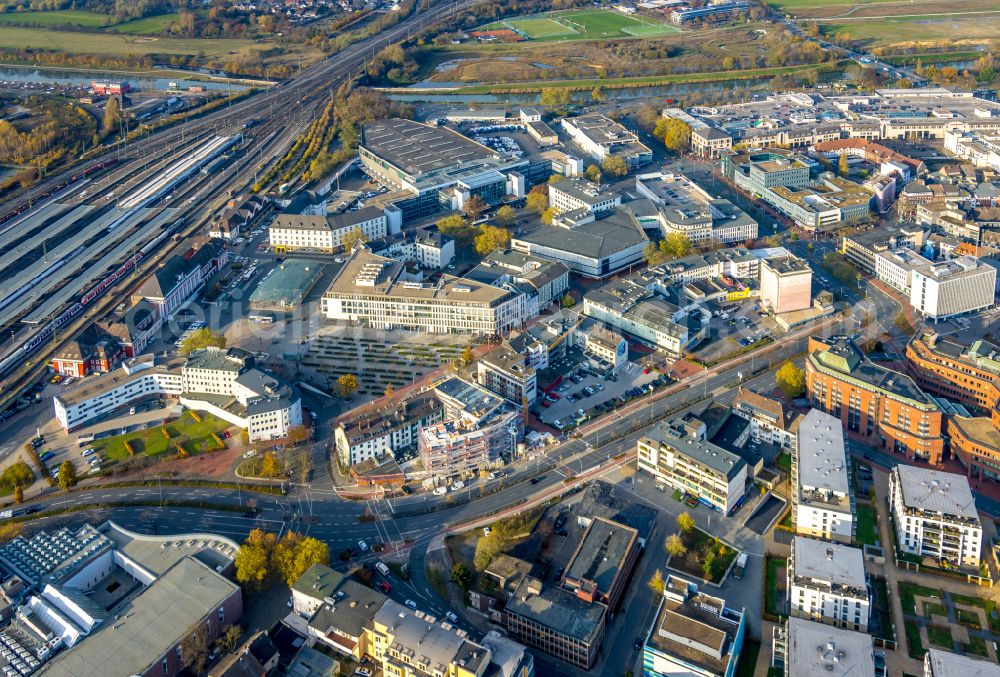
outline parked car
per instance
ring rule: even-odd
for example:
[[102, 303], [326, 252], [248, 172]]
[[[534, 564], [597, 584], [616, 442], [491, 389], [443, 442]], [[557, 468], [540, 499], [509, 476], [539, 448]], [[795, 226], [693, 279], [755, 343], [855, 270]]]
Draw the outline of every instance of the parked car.
[[413, 610], [417, 610], [417, 604], [411, 599], [407, 599], [405, 602], [405, 606]]
[[358, 546], [361, 552], [367, 552], [369, 548], [368, 544], [363, 540], [359, 540], [358, 542]]

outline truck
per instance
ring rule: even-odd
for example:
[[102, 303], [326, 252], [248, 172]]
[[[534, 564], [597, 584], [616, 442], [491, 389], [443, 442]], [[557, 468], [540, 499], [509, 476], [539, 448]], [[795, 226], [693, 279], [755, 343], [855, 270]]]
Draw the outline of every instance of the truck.
[[735, 579], [742, 579], [748, 559], [748, 554], [744, 552], [739, 555], [733, 570], [733, 575]]
[[390, 575], [390, 571], [386, 564], [380, 561], [375, 564], [376, 571], [382, 575], [387, 577]]

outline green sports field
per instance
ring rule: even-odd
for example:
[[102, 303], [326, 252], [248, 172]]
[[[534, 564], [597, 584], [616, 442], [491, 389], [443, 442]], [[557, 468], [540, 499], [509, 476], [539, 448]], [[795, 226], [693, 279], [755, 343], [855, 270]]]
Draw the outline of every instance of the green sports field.
[[53, 11], [37, 11], [0, 13], [0, 24], [21, 25], [77, 26], [87, 28], [95, 28], [112, 25], [116, 22], [115, 17], [85, 10], [57, 10]]
[[641, 16], [631, 16], [610, 10], [581, 10], [560, 12], [512, 18], [486, 27], [486, 29], [509, 28], [520, 33], [531, 41], [590, 40], [603, 38], [646, 37], [673, 33], [678, 31], [671, 25]]

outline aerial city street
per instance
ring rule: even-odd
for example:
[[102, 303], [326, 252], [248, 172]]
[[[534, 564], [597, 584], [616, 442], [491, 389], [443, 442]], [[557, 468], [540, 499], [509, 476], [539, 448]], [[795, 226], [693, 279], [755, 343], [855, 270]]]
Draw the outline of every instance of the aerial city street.
[[5, 5], [0, 22], [0, 675], [355, 677], [1000, 677], [1000, 200], [999, 5], [991, 0], [760, 0], [518, 0], [312, 0], [296, 3], [86, 1]]

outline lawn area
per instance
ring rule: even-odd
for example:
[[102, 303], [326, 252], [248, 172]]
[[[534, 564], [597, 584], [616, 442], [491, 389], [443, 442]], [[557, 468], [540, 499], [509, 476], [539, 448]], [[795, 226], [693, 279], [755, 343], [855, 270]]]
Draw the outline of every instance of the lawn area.
[[984, 657], [988, 657], [989, 654], [987, 648], [986, 642], [983, 638], [976, 636], [969, 636], [969, 643], [962, 645], [966, 653], [973, 655]]
[[985, 610], [990, 628], [990, 630], [996, 633], [1000, 633], [1000, 618], [998, 618], [997, 605], [996, 601], [975, 597], [971, 597], [953, 593], [951, 596], [954, 603], [969, 606], [979, 607]]
[[129, 21], [116, 25], [109, 29], [111, 32], [128, 34], [133, 35], [159, 35], [169, 28], [172, 23], [178, 21], [179, 17], [179, 13], [168, 13]]
[[745, 639], [743, 645], [736, 671], [735, 677], [753, 677], [755, 673], [755, 669], [761, 647], [760, 643], [750, 639]]
[[647, 17], [629, 16], [612, 10], [596, 9], [566, 11], [516, 17], [484, 26], [483, 30], [510, 28], [521, 33], [530, 40], [539, 41], [589, 40], [607, 38], [644, 37], [677, 33], [678, 29], [667, 23], [656, 21]]
[[0, 47], [20, 49], [31, 48], [40, 48], [71, 53], [102, 54], [114, 56], [155, 54], [202, 54], [206, 57], [217, 57], [229, 55], [240, 55], [255, 56], [275, 48], [272, 43], [238, 39], [204, 39], [166, 38], [144, 39], [129, 35], [118, 35], [107, 33], [85, 33], [10, 26], [0, 26]]
[[952, 649], [952, 637], [950, 631], [947, 627], [935, 626], [928, 626], [927, 629], [928, 638], [931, 644], [950, 650]]
[[92, 28], [113, 25], [116, 21], [115, 16], [84, 10], [68, 10], [17, 12], [9, 12], [0, 14], [0, 24], [17, 25], [77, 26], [87, 28]]
[[907, 620], [904, 623], [904, 629], [906, 637], [908, 653], [911, 658], [922, 660], [926, 651], [923, 646], [920, 637], [919, 626], [915, 621]]
[[856, 506], [857, 514], [857, 526], [856, 539], [859, 545], [875, 545], [877, 541], [876, 516], [876, 510], [874, 506], [866, 503], [858, 502]]
[[956, 618], [958, 623], [974, 629], [982, 629], [978, 615], [964, 608], [956, 607]]
[[923, 601], [922, 615], [929, 619], [934, 615], [947, 617], [947, 610], [944, 605]]
[[791, 472], [791, 464], [792, 460], [790, 454], [786, 452], [781, 452], [783, 453], [779, 454], [775, 461], [775, 465], [780, 469], [790, 474]]
[[920, 596], [940, 599], [941, 595], [940, 591], [934, 589], [903, 581], [898, 582], [901, 606], [904, 613], [913, 613], [918, 615], [921, 613], [916, 608], [915, 596]]
[[772, 617], [784, 617], [778, 611], [778, 578], [779, 570], [784, 570], [787, 565], [787, 559], [783, 558], [774, 558], [768, 557], [766, 561], [765, 578], [765, 615]]
[[[696, 528], [692, 528], [689, 532], [681, 534], [681, 538], [687, 550], [683, 556], [670, 558], [669, 565], [682, 572], [717, 583], [721, 581], [723, 576], [737, 555], [737, 551], [719, 540]], [[711, 560], [709, 572], [705, 570], [706, 563]]]
[[850, 40], [859, 41], [867, 47], [881, 47], [918, 41], [928, 41], [938, 44], [947, 44], [959, 40], [995, 39], [1000, 31], [1000, 16], [994, 15], [957, 16], [921, 15], [914, 13], [913, 15], [850, 21], [820, 21], [823, 36], [843, 39], [846, 35]]
[[217, 444], [212, 436], [213, 432], [217, 434], [229, 427], [228, 423], [210, 415], [201, 415], [202, 421], [196, 421], [189, 412], [185, 412], [180, 418], [168, 423], [165, 427], [170, 439], [163, 435], [163, 426], [93, 441], [92, 446], [106, 459], [114, 461], [125, 461], [131, 456], [125, 446], [127, 441], [136, 455], [154, 456], [177, 450], [175, 445], [180, 444], [188, 454], [197, 454], [212, 450]]

